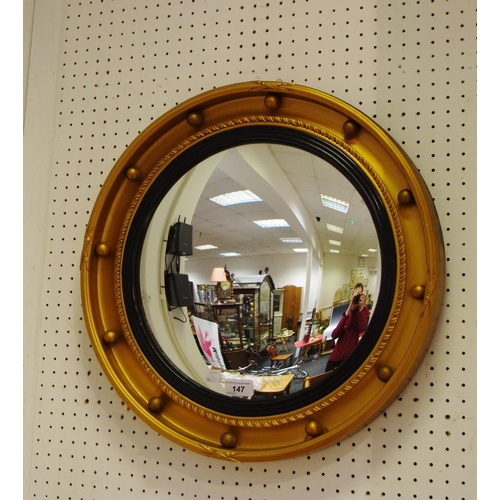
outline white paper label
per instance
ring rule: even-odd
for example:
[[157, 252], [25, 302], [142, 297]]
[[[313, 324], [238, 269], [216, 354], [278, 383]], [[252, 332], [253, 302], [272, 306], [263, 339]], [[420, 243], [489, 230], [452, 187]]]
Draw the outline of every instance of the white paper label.
[[220, 383], [222, 381], [222, 377], [221, 370], [219, 369], [215, 369], [209, 368], [207, 371], [205, 379], [208, 382]]
[[254, 393], [253, 384], [252, 380], [248, 379], [238, 378], [228, 378], [225, 382], [225, 394], [233, 397], [246, 398], [248, 399], [252, 397]]

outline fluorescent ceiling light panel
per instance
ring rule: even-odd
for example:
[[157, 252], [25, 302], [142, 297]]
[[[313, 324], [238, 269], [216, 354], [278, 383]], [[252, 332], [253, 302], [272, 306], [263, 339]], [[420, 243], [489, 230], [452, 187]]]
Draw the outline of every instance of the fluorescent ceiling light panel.
[[240, 256], [241, 254], [234, 252], [224, 252], [219, 254], [222, 256], [227, 257], [229, 257]]
[[323, 194], [321, 194], [321, 198], [323, 206], [339, 211], [343, 213], [347, 213], [349, 207], [349, 203]]
[[212, 201], [223, 206], [227, 206], [245, 203], [258, 202], [263, 201], [249, 190], [243, 190], [241, 191], [237, 191], [217, 196], [209, 199]]
[[342, 234], [343, 234], [344, 229], [341, 227], [332, 224], [328, 224], [327, 222], [327, 228], [328, 230]]
[[340, 246], [341, 244], [341, 242], [336, 240], [329, 240], [329, 244], [332, 245]]
[[376, 252], [379, 250], [370, 248], [369, 250], [368, 248], [368, 252], [373, 252], [371, 253]]
[[297, 244], [302, 243], [302, 239], [297, 237], [291, 237], [289, 238], [283, 237], [279, 239], [284, 243], [290, 243]]
[[294, 252], [301, 253], [305, 253], [307, 252], [307, 248], [293, 248]]
[[332, 253], [338, 254], [341, 252], [338, 250], [334, 249], [330, 249], [329, 252]]
[[261, 227], [262, 228], [274, 228], [289, 227], [289, 224], [283, 219], [271, 219], [267, 220], [262, 220], [252, 221]]
[[219, 247], [210, 244], [206, 244], [204, 245], [200, 245], [195, 247], [196, 249], [204, 251], [203, 250], [215, 249]]

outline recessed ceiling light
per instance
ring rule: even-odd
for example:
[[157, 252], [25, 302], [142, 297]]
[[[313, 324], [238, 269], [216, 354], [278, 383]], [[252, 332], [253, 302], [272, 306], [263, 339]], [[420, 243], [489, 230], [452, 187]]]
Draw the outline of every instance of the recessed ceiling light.
[[305, 253], [307, 252], [307, 248], [293, 248], [294, 252], [301, 253]]
[[321, 194], [321, 199], [323, 206], [339, 211], [343, 213], [347, 213], [349, 207], [349, 203], [329, 196], [327, 195]]
[[262, 200], [249, 190], [242, 190], [229, 193], [210, 198], [210, 200], [223, 206], [227, 206], [239, 204], [243, 203], [260, 202]]
[[204, 245], [200, 245], [195, 247], [196, 249], [200, 250], [204, 250], [215, 249], [219, 247], [210, 244], [206, 244]]
[[329, 252], [332, 253], [339, 254], [340, 252], [339, 250], [335, 249], [330, 249]]
[[342, 234], [344, 230], [343, 228], [332, 224], [328, 224], [327, 222], [327, 228], [328, 230]]
[[332, 245], [340, 246], [341, 244], [341, 242], [336, 240], [329, 240], [329, 244]]
[[222, 256], [227, 257], [229, 257], [240, 256], [241, 254], [234, 252], [224, 252], [219, 254]]
[[366, 251], [371, 252], [376, 252], [379, 250], [375, 249], [373, 249], [371, 248]]
[[283, 237], [279, 239], [284, 243], [290, 243], [297, 244], [302, 243], [302, 239], [297, 237], [291, 237], [289, 238]]
[[267, 220], [262, 220], [252, 221], [261, 227], [262, 228], [272, 228], [289, 227], [289, 224], [283, 219], [271, 219]]

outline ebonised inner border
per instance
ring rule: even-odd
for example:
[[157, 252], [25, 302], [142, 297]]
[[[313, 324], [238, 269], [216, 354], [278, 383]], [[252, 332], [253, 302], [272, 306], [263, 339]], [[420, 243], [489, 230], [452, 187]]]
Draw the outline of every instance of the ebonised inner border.
[[[396, 246], [389, 216], [383, 202], [373, 184], [358, 165], [341, 150], [328, 142], [305, 132], [272, 125], [258, 125], [228, 130], [200, 140], [178, 155], [157, 177], [140, 202], [132, 219], [123, 252], [122, 273], [122, 289], [124, 305], [131, 329], [138, 346], [151, 365], [164, 380], [187, 399], [201, 406], [223, 414], [241, 417], [266, 417], [299, 410], [325, 397], [351, 377], [365, 361], [381, 336], [391, 310], [396, 290], [397, 262]], [[336, 369], [332, 376], [306, 390], [271, 400], [243, 400], [216, 393], [198, 384], [184, 374], [169, 360], [168, 356], [160, 347], [149, 325], [141, 299], [140, 280], [142, 250], [147, 231], [155, 212], [165, 195], [184, 174], [210, 156], [233, 147], [258, 143], [273, 143], [302, 149], [325, 160], [340, 172], [353, 184], [368, 207], [377, 231], [381, 255], [381, 271], [379, 295], [367, 329], [362, 339], [352, 354]]]

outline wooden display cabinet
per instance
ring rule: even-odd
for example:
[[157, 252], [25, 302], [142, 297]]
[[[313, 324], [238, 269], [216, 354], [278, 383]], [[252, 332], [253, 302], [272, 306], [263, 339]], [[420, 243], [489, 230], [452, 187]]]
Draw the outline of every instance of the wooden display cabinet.
[[282, 320], [281, 328], [286, 328], [297, 333], [297, 325], [300, 320], [301, 306], [301, 300], [302, 288], [292, 285], [283, 286], [283, 297]]

